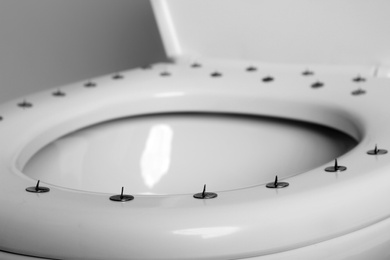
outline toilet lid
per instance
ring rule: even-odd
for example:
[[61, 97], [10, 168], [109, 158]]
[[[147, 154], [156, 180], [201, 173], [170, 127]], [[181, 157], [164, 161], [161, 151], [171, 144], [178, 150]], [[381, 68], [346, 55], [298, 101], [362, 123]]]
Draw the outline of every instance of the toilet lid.
[[192, 59], [213, 58], [235, 60], [252, 60], [276, 63], [318, 64], [369, 65], [388, 65], [390, 58], [390, 36], [388, 32], [390, 1], [375, 1], [351, 0], [343, 1], [331, 0], [321, 1], [299, 0], [295, 1], [269, 0], [258, 1], [222, 0], [154, 0], [152, 2], [167, 54], [173, 58], [185, 58]]

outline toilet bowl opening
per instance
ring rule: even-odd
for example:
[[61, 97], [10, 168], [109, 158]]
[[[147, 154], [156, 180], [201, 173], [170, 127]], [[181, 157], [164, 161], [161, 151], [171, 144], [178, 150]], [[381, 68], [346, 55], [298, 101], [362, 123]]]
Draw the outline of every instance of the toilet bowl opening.
[[166, 113], [137, 116], [107, 121], [72, 132], [48, 144], [32, 156], [23, 168], [23, 174], [46, 183], [72, 189], [95, 192], [115, 193], [123, 186], [128, 194], [185, 194], [197, 192], [202, 189], [205, 183], [209, 189], [216, 191], [229, 190], [264, 184], [273, 180], [276, 175], [281, 179], [301, 173], [322, 165], [347, 152], [357, 145], [357, 141], [349, 135], [325, 126], [303, 122], [277, 118], [232, 114], [204, 113]]

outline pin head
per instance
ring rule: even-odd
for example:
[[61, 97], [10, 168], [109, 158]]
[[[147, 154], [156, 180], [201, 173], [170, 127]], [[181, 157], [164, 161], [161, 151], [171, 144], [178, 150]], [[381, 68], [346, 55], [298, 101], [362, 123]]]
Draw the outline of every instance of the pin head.
[[309, 76], [314, 75], [314, 72], [309, 70], [306, 70], [302, 72], [302, 75], [305, 76]]
[[253, 66], [248, 66], [250, 67], [247, 67], [246, 71], [251, 72], [257, 71], [257, 68]]
[[197, 199], [212, 199], [217, 197], [218, 195], [216, 193], [210, 192], [206, 192], [206, 185], [205, 183], [203, 190], [203, 192], [194, 194], [193, 197]]
[[47, 187], [45, 187], [39, 186], [40, 182], [40, 180], [38, 180], [36, 186], [34, 186], [26, 188], [26, 191], [34, 193], [45, 193], [50, 191], [51, 190]]
[[324, 86], [324, 83], [323, 83], [319, 81], [316, 82], [311, 85], [312, 88], [319, 88]]
[[367, 154], [372, 155], [380, 155], [387, 154], [388, 151], [384, 149], [379, 149], [378, 150], [377, 145], [374, 146], [376, 147], [372, 150], [367, 151]]
[[126, 194], [123, 194], [124, 190], [124, 187], [122, 187], [121, 194], [117, 195], [110, 196], [110, 198], [109, 198], [111, 201], [122, 202], [130, 201], [134, 199], [134, 196]]
[[358, 95], [362, 95], [366, 93], [366, 91], [362, 89], [360, 89], [360, 88], [356, 90], [351, 92], [351, 94], [357, 96]]
[[215, 72], [211, 74], [211, 77], [220, 77], [223, 75], [219, 72]]
[[28, 102], [25, 100], [23, 102], [19, 103], [18, 104], [19, 107], [24, 108], [31, 108], [33, 106], [32, 103]]
[[57, 91], [52, 93], [53, 96], [60, 97], [64, 97], [66, 94], [63, 92], [59, 90], [57, 90]]
[[172, 74], [166, 71], [163, 72], [159, 74], [163, 77], [167, 77], [171, 75]]
[[96, 87], [96, 83], [90, 81], [85, 84], [83, 85], [88, 88], [95, 87]]
[[265, 77], [261, 80], [264, 82], [270, 82], [274, 81], [274, 78], [270, 76], [266, 76], [268, 77]]
[[276, 189], [280, 188], [284, 188], [290, 185], [288, 184], [290, 183], [284, 182], [278, 182], [278, 178], [276, 175], [275, 180], [276, 181], [266, 184], [267, 189], [268, 188], [275, 188], [273, 189], [277, 188]]
[[112, 78], [116, 80], [123, 79], [123, 76], [121, 74], [117, 73], [118, 74], [115, 74]]
[[195, 68], [200, 68], [201, 66], [202, 65], [196, 62], [190, 65], [192, 66], [190, 67]]
[[335, 163], [334, 166], [326, 167], [325, 170], [327, 172], [341, 172], [346, 170], [347, 168], [348, 167], [338, 165], [337, 160], [338, 159], [335, 159]]

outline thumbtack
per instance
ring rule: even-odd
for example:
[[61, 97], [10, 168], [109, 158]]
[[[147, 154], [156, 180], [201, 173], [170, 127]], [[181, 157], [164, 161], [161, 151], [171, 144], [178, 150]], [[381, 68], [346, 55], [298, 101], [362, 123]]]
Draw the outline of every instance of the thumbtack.
[[220, 77], [223, 75], [221, 73], [216, 71], [217, 72], [212, 73], [211, 76], [214, 77]]
[[250, 67], [247, 67], [246, 71], [250, 72], [257, 71], [257, 68], [253, 66], [248, 66]]
[[332, 166], [325, 168], [325, 171], [330, 172], [339, 172], [344, 171], [348, 168], [344, 166], [339, 166], [337, 160], [338, 159], [335, 159], [335, 163], [334, 166]]
[[115, 75], [114, 74], [112, 78], [115, 80], [123, 79], [123, 76], [121, 74], [117, 73]]
[[367, 80], [359, 75], [351, 80], [355, 81], [353, 82], [364, 82]]
[[147, 70], [152, 69], [152, 65], [148, 64], [149, 65], [145, 65], [141, 67], [142, 69]]
[[265, 77], [261, 80], [264, 82], [271, 82], [275, 79], [273, 77], [269, 76]]
[[166, 71], [163, 72], [159, 74], [164, 77], [171, 76], [171, 73], [170, 73]]
[[83, 85], [88, 88], [95, 87], [96, 87], [96, 83], [95, 83], [91, 81], [90, 81], [85, 84]]
[[51, 190], [47, 187], [45, 187], [39, 186], [40, 182], [40, 180], [38, 180], [36, 186], [34, 186], [26, 188], [26, 191], [34, 193], [45, 193], [50, 191]]
[[58, 97], [64, 97], [66, 94], [60, 90], [56, 90], [58, 91], [53, 92], [52, 95]]
[[314, 75], [314, 72], [309, 70], [306, 70], [302, 72], [302, 75], [305, 76], [309, 76]]
[[111, 202], [112, 201], [116, 201], [123, 202], [129, 201], [134, 199], [134, 196], [125, 194], [123, 194], [124, 190], [124, 187], [122, 187], [121, 192], [122, 193], [118, 195], [114, 195], [110, 197]]
[[324, 83], [323, 83], [319, 81], [316, 82], [311, 85], [312, 88], [319, 88], [324, 86]]
[[388, 151], [384, 149], [379, 149], [378, 150], [377, 145], [374, 146], [376, 147], [372, 150], [367, 151], [367, 154], [372, 155], [382, 155], [387, 153]]
[[196, 62], [194, 63], [192, 63], [191, 66], [193, 68], [197, 68], [201, 67], [201, 64]]
[[361, 95], [366, 93], [366, 91], [360, 88], [356, 90], [351, 92], [352, 95]]
[[285, 188], [285, 187], [289, 186], [289, 183], [285, 182], [278, 182], [278, 176], [275, 176], [275, 181], [267, 184], [266, 185], [267, 188]]
[[18, 103], [18, 106], [24, 109], [25, 108], [31, 108], [33, 106], [32, 103], [26, 101], [26, 100], [22, 101], [24, 102]]
[[206, 184], [205, 184], [202, 192], [201, 193], [197, 193], [193, 195], [194, 198], [199, 199], [209, 199], [216, 198], [218, 195], [216, 193], [210, 192], [206, 192]]

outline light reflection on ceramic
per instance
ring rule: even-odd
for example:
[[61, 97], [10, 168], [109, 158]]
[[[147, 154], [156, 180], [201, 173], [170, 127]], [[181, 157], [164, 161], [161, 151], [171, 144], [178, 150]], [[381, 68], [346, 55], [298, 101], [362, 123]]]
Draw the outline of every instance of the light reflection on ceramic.
[[150, 130], [146, 141], [145, 148], [142, 153], [140, 163], [141, 175], [144, 180], [145, 185], [149, 188], [152, 189], [168, 171], [169, 169], [171, 158], [171, 153], [173, 137], [173, 132], [172, 128], [168, 125], [161, 124], [152, 126]]
[[204, 228], [195, 228], [185, 229], [173, 231], [174, 234], [182, 235], [195, 236], [205, 239], [221, 237], [233, 234], [239, 230], [241, 228], [237, 227], [206, 227]]

